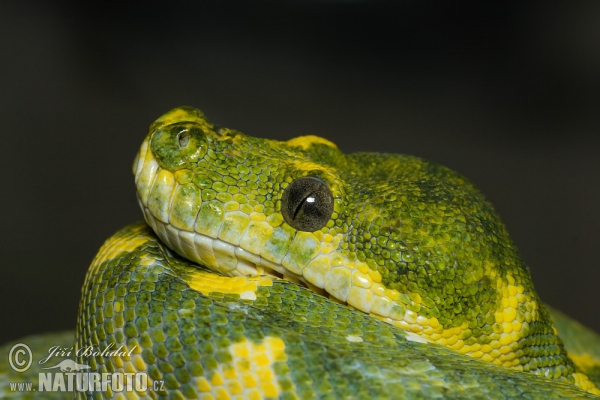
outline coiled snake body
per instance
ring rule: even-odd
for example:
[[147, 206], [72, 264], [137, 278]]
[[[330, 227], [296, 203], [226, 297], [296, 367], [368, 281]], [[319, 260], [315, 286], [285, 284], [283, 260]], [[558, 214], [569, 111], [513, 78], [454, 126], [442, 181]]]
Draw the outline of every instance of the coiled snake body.
[[[155, 398], [280, 398], [529, 397], [592, 397], [600, 392], [586, 374], [596, 379], [600, 356], [585, 346], [598, 345], [599, 338], [543, 305], [534, 289], [526, 266], [490, 203], [465, 178], [444, 167], [410, 156], [366, 153], [344, 154], [331, 142], [311, 135], [282, 142], [260, 139], [211, 124], [199, 110], [183, 107], [170, 111], [153, 123], [133, 165], [137, 191], [146, 222], [130, 225], [109, 238], [92, 263], [84, 285], [78, 321], [76, 348], [122, 346], [132, 354], [124, 357], [79, 357], [96, 372], [147, 371], [149, 380], [165, 382], [160, 391], [135, 392], [136, 396]], [[109, 390], [93, 396], [117, 396]]]

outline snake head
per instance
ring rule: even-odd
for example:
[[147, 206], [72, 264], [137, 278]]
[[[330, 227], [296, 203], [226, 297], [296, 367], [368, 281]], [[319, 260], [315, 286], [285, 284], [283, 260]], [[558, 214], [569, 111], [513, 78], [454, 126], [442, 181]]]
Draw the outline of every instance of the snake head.
[[270, 275], [294, 281], [416, 335], [423, 341], [438, 343], [474, 357], [509, 367], [572, 380], [574, 369], [551, 322], [534, 289], [530, 274], [495, 210], [475, 186], [456, 172], [415, 157], [392, 154], [357, 153], [345, 155], [331, 142], [315, 136], [304, 136], [284, 142], [255, 138], [211, 124], [200, 111], [186, 107], [173, 109], [152, 124], [134, 163], [138, 198], [146, 220], [165, 244], [183, 256], [226, 276]]

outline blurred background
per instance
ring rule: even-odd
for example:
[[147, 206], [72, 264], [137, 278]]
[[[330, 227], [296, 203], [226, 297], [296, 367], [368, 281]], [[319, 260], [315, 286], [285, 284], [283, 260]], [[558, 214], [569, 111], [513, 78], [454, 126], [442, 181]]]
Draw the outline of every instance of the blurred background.
[[361, 1], [215, 2], [173, 1], [151, 8], [144, 2], [105, 1], [92, 4], [65, 1], [45, 2], [0, 1], [0, 322], [0, 342], [35, 333], [74, 328], [81, 286], [89, 263], [104, 240], [122, 226], [142, 218], [135, 199], [131, 163], [151, 121], [179, 104], [200, 107], [212, 121], [251, 135], [285, 140], [304, 133], [326, 136], [347, 153], [360, 150], [413, 154], [447, 165], [474, 181], [496, 206], [531, 270], [541, 298], [600, 332], [599, 304], [600, 174], [600, 1], [530, 3], [402, 1], [393, 4]]

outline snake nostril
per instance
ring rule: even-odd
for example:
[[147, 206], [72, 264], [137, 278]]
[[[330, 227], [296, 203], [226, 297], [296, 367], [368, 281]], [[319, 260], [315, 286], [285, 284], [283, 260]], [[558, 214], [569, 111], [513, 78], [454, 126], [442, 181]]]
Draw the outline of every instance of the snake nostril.
[[178, 139], [179, 147], [181, 148], [185, 148], [188, 144], [190, 139], [190, 135], [188, 130], [183, 130], [183, 131], [179, 133], [177, 139]]

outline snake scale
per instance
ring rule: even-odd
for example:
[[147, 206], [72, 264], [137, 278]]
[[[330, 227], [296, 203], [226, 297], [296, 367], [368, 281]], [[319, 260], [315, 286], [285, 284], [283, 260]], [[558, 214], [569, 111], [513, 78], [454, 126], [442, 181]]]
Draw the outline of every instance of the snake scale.
[[[316, 399], [353, 398], [595, 398], [600, 392], [593, 382], [600, 383], [600, 340], [597, 335], [543, 304], [534, 290], [530, 274], [492, 205], [468, 180], [447, 168], [412, 156], [368, 153], [344, 154], [330, 141], [316, 136], [303, 136], [284, 142], [256, 138], [212, 124], [199, 110], [181, 106], [165, 114], [152, 124], [133, 165], [138, 198], [146, 221], [126, 226], [106, 241], [90, 266], [82, 291], [75, 343], [75, 349], [119, 347], [129, 350], [128, 356], [81, 356], [75, 360], [100, 372], [146, 372], [149, 383], [163, 381], [161, 389], [126, 393], [76, 392], [82, 398]], [[0, 363], [0, 376], [7, 370]]]

